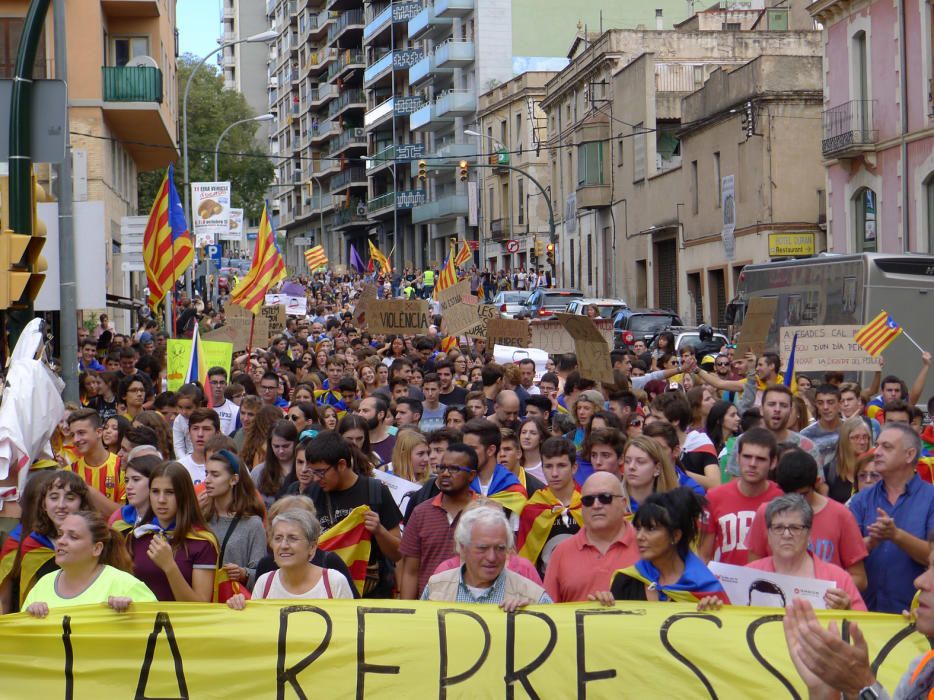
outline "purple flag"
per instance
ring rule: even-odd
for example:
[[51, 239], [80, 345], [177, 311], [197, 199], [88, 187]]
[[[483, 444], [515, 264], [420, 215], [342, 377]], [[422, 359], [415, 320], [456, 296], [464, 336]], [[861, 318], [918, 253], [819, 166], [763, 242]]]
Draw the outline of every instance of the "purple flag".
[[356, 250], [355, 246], [351, 244], [350, 249], [350, 263], [353, 268], [359, 273], [363, 273], [366, 267], [364, 263]]

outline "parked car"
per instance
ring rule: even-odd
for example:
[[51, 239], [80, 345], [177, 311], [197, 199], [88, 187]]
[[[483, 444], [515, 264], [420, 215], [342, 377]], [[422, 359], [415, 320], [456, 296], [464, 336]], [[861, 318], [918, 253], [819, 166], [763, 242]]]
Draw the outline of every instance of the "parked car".
[[626, 349], [632, 347], [636, 340], [643, 340], [648, 344], [657, 334], [671, 326], [683, 326], [683, 321], [674, 311], [659, 309], [624, 309], [616, 313], [613, 324], [614, 346], [619, 349]]
[[567, 288], [539, 288], [534, 290], [524, 304], [522, 309], [515, 318], [540, 319], [550, 317], [557, 313], [565, 311], [568, 305], [572, 300], [584, 297], [582, 290]]
[[587, 308], [592, 305], [597, 307], [598, 311], [599, 317], [605, 319], [612, 319], [616, 313], [629, 307], [623, 299], [601, 298], [582, 298], [571, 301], [567, 308], [567, 313], [587, 316]]
[[519, 290], [515, 291], [501, 291], [493, 299], [492, 304], [498, 306], [502, 317], [508, 319], [513, 319], [523, 308], [525, 302], [532, 293], [527, 290]]
[[[674, 334], [675, 338], [675, 349], [680, 353], [681, 349], [686, 346], [697, 348], [701, 343], [698, 326], [688, 327], [683, 327], [674, 326], [664, 329]], [[717, 350], [730, 342], [727, 337], [722, 331], [715, 329], [712, 343], [716, 345]], [[655, 350], [657, 346], [657, 338], [648, 345], [650, 350]], [[713, 351], [713, 344], [708, 348]]]

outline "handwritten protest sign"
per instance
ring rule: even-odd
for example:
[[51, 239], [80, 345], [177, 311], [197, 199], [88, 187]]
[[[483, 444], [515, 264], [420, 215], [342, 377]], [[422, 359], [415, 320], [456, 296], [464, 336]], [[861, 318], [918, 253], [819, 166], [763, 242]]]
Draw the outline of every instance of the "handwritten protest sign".
[[268, 321], [270, 334], [275, 334], [279, 333], [285, 328], [286, 322], [286, 309], [284, 305], [277, 305], [273, 306], [263, 306], [261, 313]]
[[377, 289], [375, 283], [367, 282], [362, 288], [354, 309], [354, 320], [359, 326], [364, 327], [366, 323], [366, 309], [368, 304], [377, 299]]
[[614, 377], [609, 355], [610, 348], [592, 320], [588, 317], [579, 315], [562, 313], [557, 315], [559, 322], [563, 324], [574, 340], [579, 369], [581, 376], [592, 380], [610, 384], [614, 383]]
[[490, 345], [502, 345], [522, 347], [531, 347], [531, 335], [528, 320], [493, 318], [487, 322], [488, 341]]
[[463, 297], [470, 294], [470, 287], [469, 280], [464, 280], [448, 287], [441, 291], [435, 293], [436, 301], [441, 305], [442, 314], [449, 309], [453, 308], [457, 304], [462, 303]]
[[872, 358], [853, 338], [863, 326], [857, 325], [825, 325], [821, 326], [783, 326], [780, 331], [780, 347], [782, 359], [782, 366], [786, 366], [794, 336], [797, 332], [798, 338], [795, 350], [795, 372], [806, 372], [840, 371], [845, 372], [878, 371], [881, 358]]
[[[449, 300], [450, 306], [446, 309], [442, 308], [442, 329], [445, 334], [453, 336], [464, 335], [471, 338], [487, 339], [487, 323], [491, 320], [499, 317], [498, 306], [479, 304], [477, 297], [467, 294], [463, 294], [460, 303]], [[462, 282], [458, 285], [469, 284], [468, 282]]]
[[[730, 605], [717, 612], [697, 613], [696, 604], [623, 600], [606, 609], [594, 603], [527, 606], [507, 615], [495, 605], [389, 600], [251, 600], [241, 612], [220, 604], [134, 603], [119, 616], [101, 604], [52, 608], [43, 620], [24, 613], [0, 616], [0, 674], [7, 689], [24, 688], [35, 698], [139, 697], [378, 698], [397, 696], [400, 688], [417, 698], [615, 698], [773, 698], [808, 697], [807, 689], [796, 672], [784, 638], [780, 610]], [[857, 621], [867, 644], [868, 660], [882, 685], [893, 690], [913, 659], [930, 650], [928, 640], [898, 615], [818, 610], [818, 623]], [[223, 659], [236, 649], [235, 664]]]
[[[190, 360], [192, 339], [168, 339], [166, 353], [166, 364], [168, 387], [170, 391], [177, 391], [183, 384]], [[233, 349], [233, 344], [226, 342], [215, 342], [202, 340], [207, 368], [219, 366], [224, 368], [229, 376]]]
[[429, 313], [429, 306], [427, 300], [375, 300], [369, 302], [366, 307], [367, 325], [369, 330], [374, 333], [425, 334], [430, 326]]
[[742, 357], [748, 352], [753, 352], [756, 356], [760, 356], [766, 351], [769, 331], [774, 319], [778, 301], [778, 297], [754, 297], [749, 301], [735, 352], [735, 357]]

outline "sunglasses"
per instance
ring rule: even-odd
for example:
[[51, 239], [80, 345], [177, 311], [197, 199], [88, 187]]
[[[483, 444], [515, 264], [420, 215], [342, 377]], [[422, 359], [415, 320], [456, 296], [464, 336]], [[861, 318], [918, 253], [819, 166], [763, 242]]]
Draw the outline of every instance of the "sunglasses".
[[443, 472], [448, 472], [453, 474], [459, 472], [469, 473], [473, 471], [473, 469], [468, 467], [464, 467], [456, 465], [449, 465], [441, 464], [436, 467], [436, 472], [440, 473]]
[[614, 498], [624, 498], [620, 495], [616, 495], [608, 493], [602, 493], [598, 494], [581, 496], [581, 502], [584, 507], [592, 507], [598, 499], [602, 505], [610, 505]]
[[716, 362], [715, 365], [719, 367], [729, 367], [731, 363], [727, 362]]

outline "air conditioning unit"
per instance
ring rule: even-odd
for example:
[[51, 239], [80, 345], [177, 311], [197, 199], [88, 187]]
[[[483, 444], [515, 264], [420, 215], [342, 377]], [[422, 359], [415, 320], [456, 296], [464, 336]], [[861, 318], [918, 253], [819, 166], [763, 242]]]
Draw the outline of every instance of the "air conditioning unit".
[[367, 213], [367, 207], [365, 203], [361, 201], [362, 202], [358, 202], [356, 209], [356, 213], [358, 217], [365, 217]]
[[355, 137], [360, 138], [361, 138], [365, 136], [365, 129], [362, 127], [356, 127], [353, 129], [354, 135]]

